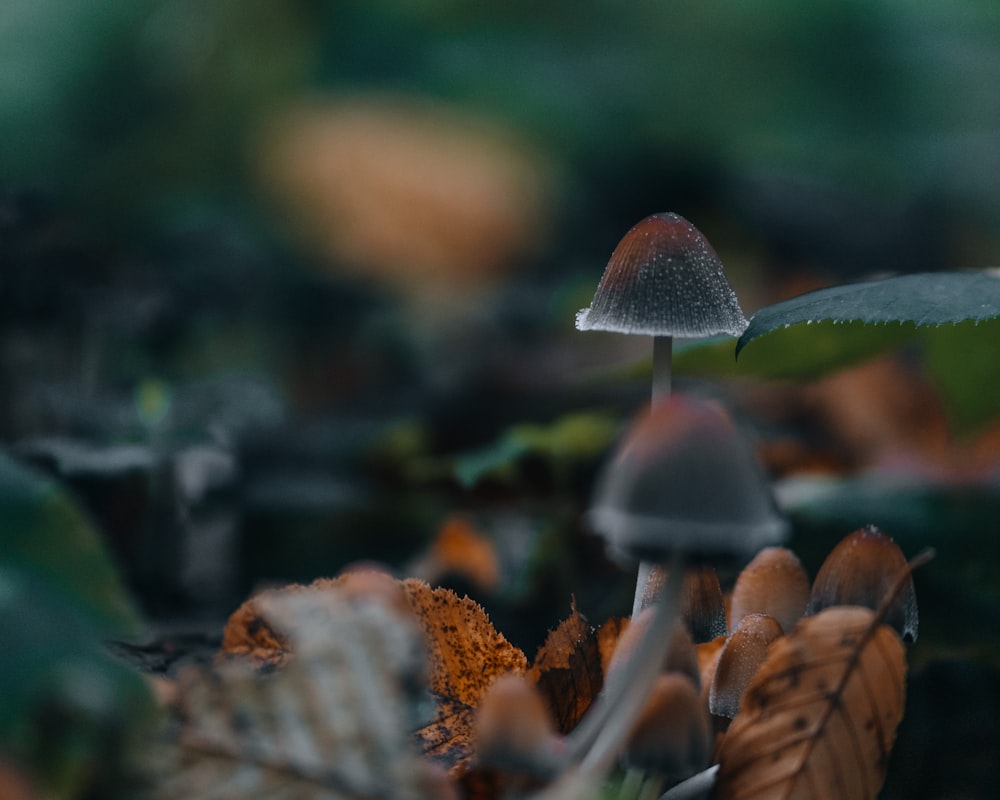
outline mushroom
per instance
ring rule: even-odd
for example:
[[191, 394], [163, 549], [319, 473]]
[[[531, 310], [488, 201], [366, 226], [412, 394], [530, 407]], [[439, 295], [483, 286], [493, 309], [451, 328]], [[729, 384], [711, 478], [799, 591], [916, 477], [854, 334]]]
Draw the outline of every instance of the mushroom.
[[689, 221], [674, 213], [657, 213], [645, 218], [628, 231], [613, 251], [590, 306], [577, 313], [576, 324], [578, 331], [597, 330], [652, 336], [654, 356], [652, 393], [654, 401], [670, 392], [672, 337], [703, 337], [726, 334], [739, 337], [748, 324], [724, 272], [720, 259], [705, 237]]
[[[873, 525], [868, 525], [853, 532], [840, 541], [823, 562], [814, 580], [805, 615], [813, 615], [828, 607], [838, 605], [857, 605], [876, 610], [890, 591], [900, 572], [908, 567], [906, 559], [897, 542]], [[908, 576], [900, 592], [892, 602], [885, 621], [897, 630], [904, 640], [916, 641], [918, 633], [918, 607], [912, 576]]]
[[588, 522], [605, 540], [611, 554], [667, 566], [667, 578], [656, 602], [646, 635], [636, 647], [635, 656], [608, 681], [598, 709], [592, 710], [573, 734], [569, 747], [572, 755], [584, 751], [583, 766], [597, 771], [611, 762], [668, 652], [671, 629], [679, 613], [684, 561], [746, 559], [763, 547], [781, 543], [786, 533], [786, 524], [776, 511], [770, 493], [751, 451], [731, 420], [716, 403], [676, 393], [661, 400], [632, 424], [599, 479]]
[[709, 692], [709, 710], [715, 716], [731, 720], [739, 709], [743, 695], [766, 656], [769, 644], [783, 634], [782, 626], [773, 616], [757, 613], [750, 613], [744, 617], [740, 626], [727, 640], [720, 655]]
[[625, 558], [649, 558], [662, 563], [667, 552], [679, 552], [696, 561], [721, 557], [750, 558], [762, 548], [780, 543], [784, 538], [785, 522], [776, 512], [773, 500], [752, 451], [720, 404], [685, 394], [674, 394], [658, 402], [631, 425], [610, 461], [598, 479], [594, 504], [588, 515], [592, 527], [603, 535], [612, 553]]
[[[686, 571], [683, 578], [681, 609], [683, 620], [694, 643], [704, 643], [727, 634], [726, 607], [717, 572], [711, 564], [703, 564]], [[667, 577], [665, 569], [658, 565], [653, 565], [642, 588], [637, 607], [633, 607], [633, 623], [639, 614], [655, 602]]]
[[675, 672], [666, 672], [659, 675], [653, 685], [642, 711], [631, 731], [621, 759], [631, 775], [636, 770], [652, 774], [643, 788], [642, 797], [658, 797], [663, 785], [673, 785], [705, 768], [710, 760], [713, 738], [710, 720], [697, 688], [685, 675]]
[[521, 776], [545, 780], [551, 777], [559, 768], [561, 739], [556, 732], [550, 710], [537, 687], [521, 673], [509, 673], [498, 678], [487, 690], [480, 702], [474, 718], [474, 736], [477, 762], [483, 766], [495, 767]]
[[[748, 324], [724, 272], [721, 260], [702, 233], [686, 219], [674, 213], [657, 213], [645, 218], [628, 231], [613, 251], [590, 306], [577, 313], [576, 324], [578, 331], [598, 330], [653, 337], [652, 403], [670, 394], [672, 375], [672, 337], [740, 336]], [[633, 612], [638, 611], [651, 564], [641, 561], [638, 572]]]
[[804, 614], [810, 595], [809, 580], [798, 558], [791, 550], [781, 547], [769, 547], [761, 550], [741, 572], [737, 578], [731, 594], [729, 632], [734, 633], [745, 616], [752, 613], [766, 614], [776, 619], [784, 631], [791, 631], [800, 617]]

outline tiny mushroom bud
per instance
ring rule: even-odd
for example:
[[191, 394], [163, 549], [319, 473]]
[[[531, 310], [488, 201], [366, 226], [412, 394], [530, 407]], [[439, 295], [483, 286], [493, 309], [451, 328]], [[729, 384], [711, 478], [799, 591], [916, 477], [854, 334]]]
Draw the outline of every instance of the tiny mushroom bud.
[[[898, 545], [874, 525], [869, 525], [848, 535], [831, 551], [822, 565], [814, 581], [806, 613], [811, 615], [833, 605], [858, 605], [877, 610], [901, 571], [907, 568], [907, 561]], [[918, 613], [916, 595], [911, 576], [890, 607], [886, 620], [905, 639], [916, 641], [918, 632]]]
[[670, 784], [678, 782], [705, 768], [709, 762], [713, 740], [710, 722], [697, 689], [686, 676], [676, 673], [663, 673], [656, 679], [641, 713], [632, 728], [622, 758], [626, 766], [660, 774]]
[[[694, 643], [708, 642], [727, 633], [725, 603], [717, 572], [709, 563], [689, 568], [684, 574], [681, 602], [681, 615]], [[667, 577], [665, 568], [658, 564], [652, 566], [645, 580], [637, 612], [646, 609], [656, 601]]]
[[737, 630], [728, 638], [717, 663], [709, 695], [709, 709], [713, 715], [731, 719], [736, 715], [743, 695], [760, 665], [765, 660], [769, 644], [782, 635], [782, 628], [774, 618], [766, 615], [753, 613], [746, 616]]
[[561, 762], [561, 740], [556, 732], [549, 709], [536, 687], [519, 673], [500, 676], [487, 690], [476, 712], [474, 733], [477, 758], [480, 764], [515, 773], [541, 778], [551, 777], [558, 769]]
[[760, 551], [738, 576], [732, 591], [730, 607], [730, 631], [736, 631], [745, 615], [752, 613], [766, 614], [775, 618], [784, 631], [790, 631], [805, 611], [810, 591], [808, 578], [799, 560], [793, 552], [783, 547], [769, 547]]
[[709, 642], [726, 633], [726, 615], [724, 599], [717, 572], [712, 565], [701, 565], [688, 570], [685, 575], [682, 598], [682, 616], [695, 643]]

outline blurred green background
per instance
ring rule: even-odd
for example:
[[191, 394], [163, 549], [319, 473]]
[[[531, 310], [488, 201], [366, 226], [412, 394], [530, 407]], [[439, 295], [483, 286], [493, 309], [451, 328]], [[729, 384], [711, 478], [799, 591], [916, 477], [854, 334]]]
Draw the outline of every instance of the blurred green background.
[[[594, 473], [625, 419], [646, 401], [648, 342], [572, 330], [616, 242], [632, 224], [652, 212], [674, 210], [694, 221], [719, 251], [746, 312], [805, 289], [886, 273], [996, 266], [1000, 239], [1000, 6], [992, 0], [573, 2], [479, 4], [439, 0], [86, 0], [3, 0], [0, 20], [0, 438], [13, 457], [52, 478], [84, 509], [144, 617], [161, 626], [134, 652], [164, 670], [163, 625], [176, 652], [211, 647], [219, 623], [250, 590], [264, 583], [327, 576], [355, 559], [376, 559], [407, 572], [448, 514], [468, 513], [492, 543], [500, 563], [501, 588], [483, 589], [460, 574], [443, 576], [488, 604], [499, 628], [529, 652], [568, 609], [571, 594], [595, 621], [627, 607], [631, 578], [611, 565], [579, 524]], [[929, 638], [914, 685], [956, 691], [995, 680], [1000, 636], [977, 621], [1000, 613], [995, 540], [998, 480], [995, 402], [978, 403], [975, 467], [913, 465], [905, 431], [876, 453], [834, 440], [812, 386], [789, 402], [783, 388], [739, 379], [708, 355], [689, 366], [691, 388], [726, 398], [757, 436], [814, 450], [839, 480], [816, 488], [770, 459], [809, 571], [851, 526], [879, 522], [912, 555], [924, 542], [938, 546], [940, 562], [925, 569]], [[963, 704], [940, 708], [917, 691], [903, 769], [889, 775], [891, 796], [981, 796], [997, 769], [953, 752], [939, 769], [927, 754], [950, 751], [942, 736]], [[994, 350], [976, 351], [967, 331], [937, 361], [960, 365], [967, 395], [996, 395]], [[882, 485], [867, 481], [868, 469], [885, 467], [899, 449], [908, 465]], [[964, 717], [969, 739], [989, 735], [991, 720]], [[44, 579], [63, 591], [63, 562]], [[915, 412], [912, 434], [923, 442], [926, 418]], [[3, 496], [22, 500], [23, 483], [14, 482]], [[968, 444], [949, 428], [941, 442]], [[923, 357], [903, 347], [904, 367]]]

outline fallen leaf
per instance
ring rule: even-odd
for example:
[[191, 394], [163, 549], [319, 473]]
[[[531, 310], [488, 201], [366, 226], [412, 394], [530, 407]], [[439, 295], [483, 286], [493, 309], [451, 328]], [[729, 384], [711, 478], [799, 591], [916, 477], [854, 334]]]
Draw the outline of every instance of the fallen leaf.
[[719, 753], [720, 768], [714, 796], [728, 800], [773, 797], [819, 800], [856, 800], [875, 798], [883, 782], [889, 755], [904, 708], [906, 668], [902, 643], [891, 627], [881, 624], [873, 611], [858, 607], [834, 607], [801, 621], [791, 633], [775, 641], [745, 694]]
[[261, 600], [277, 595], [324, 592], [334, 589], [347, 600], [375, 599], [396, 613], [407, 617], [411, 614], [408, 598], [399, 581], [377, 564], [364, 562], [348, 567], [336, 578], [319, 578], [309, 584], [291, 584], [266, 590], [248, 599], [231, 615], [224, 629], [222, 644], [219, 655], [222, 659], [235, 656], [248, 660], [258, 668], [278, 668], [287, 661], [292, 652], [285, 632], [274, 628], [262, 611]]
[[[273, 630], [261, 614], [257, 597], [252, 597], [243, 603], [230, 617], [223, 631], [223, 637], [220, 656], [236, 656], [246, 658], [258, 667], [279, 667], [286, 661], [290, 652], [287, 638], [278, 631]], [[285, 587], [282, 591], [296, 590], [291, 587]]]
[[545, 238], [548, 190], [543, 161], [507, 131], [500, 130], [453, 108], [387, 96], [361, 96], [332, 102], [303, 101], [277, 110], [260, 141], [259, 176], [267, 192], [279, 202], [302, 241], [327, 259], [330, 269], [347, 270], [374, 281], [413, 293], [444, 292], [449, 299], [494, 281]]
[[384, 603], [358, 602], [345, 590], [329, 586], [308, 591], [274, 591], [255, 598], [255, 606], [271, 630], [281, 631], [291, 653], [280, 670], [262, 672], [245, 660], [231, 659], [210, 667], [190, 668], [178, 677], [179, 734], [172, 760], [160, 768], [151, 798], [295, 798], [299, 800], [334, 800], [379, 797], [431, 798], [427, 773], [409, 735], [415, 721], [424, 672], [422, 641], [417, 628]]
[[530, 675], [549, 704], [558, 731], [563, 734], [569, 733], [575, 727], [603, 687], [605, 671], [609, 658], [605, 658], [602, 643], [609, 644], [611, 650], [627, 621], [613, 618], [597, 630], [580, 614], [574, 605], [570, 616], [551, 631], [535, 656]]
[[402, 583], [423, 633], [428, 655], [430, 689], [440, 703], [434, 721], [417, 731], [426, 755], [447, 766], [452, 775], [459, 775], [467, 769], [473, 760], [474, 713], [487, 689], [498, 676], [527, 671], [527, 660], [523, 652], [508, 642], [494, 627], [483, 608], [467, 597], [460, 597], [450, 590], [431, 587], [423, 581], [408, 579]]

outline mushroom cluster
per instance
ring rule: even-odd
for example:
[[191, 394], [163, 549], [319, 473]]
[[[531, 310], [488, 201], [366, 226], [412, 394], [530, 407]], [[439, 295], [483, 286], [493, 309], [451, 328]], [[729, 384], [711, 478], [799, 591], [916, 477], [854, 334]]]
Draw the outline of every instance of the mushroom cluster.
[[640, 560], [634, 613], [649, 603], [648, 581], [664, 579], [650, 608], [643, 612], [645, 629], [626, 664], [609, 677], [603, 693], [571, 738], [570, 752], [579, 757], [583, 770], [595, 774], [607, 770], [632, 730], [668, 656], [672, 629], [677, 625], [685, 564], [745, 560], [763, 548], [782, 543], [788, 526], [777, 512], [768, 486], [751, 449], [730, 417], [714, 402], [682, 394], [671, 394], [671, 343], [674, 336], [740, 335], [747, 323], [714, 250], [692, 224], [676, 214], [655, 214], [641, 221], [626, 234], [611, 257], [591, 305], [577, 314], [576, 328], [648, 335], [654, 337], [653, 403], [631, 424], [599, 477], [587, 522], [604, 538], [609, 551], [617, 560]]

